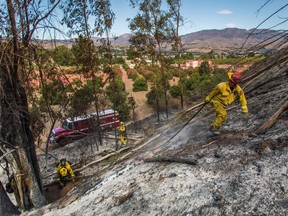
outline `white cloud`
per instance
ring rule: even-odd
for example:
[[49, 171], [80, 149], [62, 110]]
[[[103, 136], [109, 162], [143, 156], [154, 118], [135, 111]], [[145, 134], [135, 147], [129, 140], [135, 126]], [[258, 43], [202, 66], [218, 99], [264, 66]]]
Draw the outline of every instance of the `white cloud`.
[[229, 28], [235, 28], [236, 26], [236, 24], [234, 23], [227, 23], [225, 26]]
[[225, 9], [219, 11], [216, 13], [226, 15], [234, 13], [232, 11]]

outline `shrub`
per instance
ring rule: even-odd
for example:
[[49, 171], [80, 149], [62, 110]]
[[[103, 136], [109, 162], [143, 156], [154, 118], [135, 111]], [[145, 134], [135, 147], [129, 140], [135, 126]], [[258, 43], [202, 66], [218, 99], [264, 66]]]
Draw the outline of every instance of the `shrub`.
[[155, 91], [152, 90], [150, 91], [146, 94], [147, 102], [149, 105], [153, 105], [155, 100]]
[[51, 51], [51, 54], [54, 60], [58, 65], [65, 66], [71, 66], [75, 64], [75, 57], [71, 50], [67, 47], [63, 45], [60, 45]]
[[137, 70], [130, 68], [127, 70], [127, 75], [129, 79], [135, 80], [138, 76], [138, 74]]
[[152, 81], [155, 77], [155, 75], [152, 71], [148, 70], [143, 70], [142, 68], [141, 73], [146, 79], [147, 80], [148, 80]]
[[169, 92], [172, 97], [175, 98], [179, 97], [181, 94], [181, 90], [179, 86], [180, 85], [174, 85], [170, 87]]
[[206, 74], [210, 74], [210, 73], [212, 70], [210, 67], [208, 62], [206, 61], [205, 61], [201, 63], [199, 69], [199, 74], [201, 75]]
[[122, 68], [126, 71], [127, 71], [131, 68], [125, 63], [123, 65], [122, 63]]
[[148, 89], [148, 85], [146, 80], [142, 78], [138, 78], [134, 81], [133, 86], [133, 92], [143, 91], [147, 91]]
[[116, 57], [114, 58], [113, 59], [113, 64], [124, 64], [125, 63], [125, 59], [122, 57]]
[[121, 78], [123, 76], [123, 72], [120, 66], [119, 65], [115, 65], [113, 68], [116, 74], [120, 76]]

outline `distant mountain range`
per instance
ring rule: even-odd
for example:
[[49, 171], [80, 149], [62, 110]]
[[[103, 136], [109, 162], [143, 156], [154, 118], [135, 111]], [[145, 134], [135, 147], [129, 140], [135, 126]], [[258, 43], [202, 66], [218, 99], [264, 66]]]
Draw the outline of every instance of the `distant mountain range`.
[[[279, 37], [279, 31], [271, 30], [260, 29], [253, 31], [254, 30], [249, 30], [234, 28], [228, 28], [221, 30], [205, 30], [197, 32], [184, 35], [181, 38], [183, 45], [186, 50], [202, 51], [206, 52], [210, 50], [218, 51], [225, 51], [238, 50], [242, 48], [246, 50], [260, 43], [262, 44], [260, 46], [271, 41], [269, 38], [274, 38], [271, 40], [275, 40], [275, 38]], [[273, 49], [275, 44], [271, 44], [262, 49]]]
[[[249, 30], [234, 28], [225, 28], [227, 29], [218, 30], [214, 29], [208, 30], [204, 30], [193, 33], [186, 34], [181, 36], [182, 43], [185, 50], [193, 52], [208, 52], [212, 50], [216, 52], [225, 52], [229, 51], [238, 50], [243, 47], [245, 50], [254, 46], [262, 42], [264, 44], [265, 41], [269, 42], [269, 38], [273, 38], [274, 41], [279, 35], [280, 31], [260, 29], [253, 31]], [[112, 46], [130, 46], [129, 40], [132, 35], [128, 33], [119, 36], [111, 40]], [[56, 44], [65, 44], [69, 46], [73, 45], [73, 40], [68, 41], [57, 41]], [[94, 37], [93, 40], [95, 44], [99, 44], [99, 38]], [[271, 45], [265, 47], [264, 50], [269, 49], [273, 49], [273, 44], [269, 44]], [[164, 48], [167, 50], [171, 50], [171, 46], [169, 44]]]

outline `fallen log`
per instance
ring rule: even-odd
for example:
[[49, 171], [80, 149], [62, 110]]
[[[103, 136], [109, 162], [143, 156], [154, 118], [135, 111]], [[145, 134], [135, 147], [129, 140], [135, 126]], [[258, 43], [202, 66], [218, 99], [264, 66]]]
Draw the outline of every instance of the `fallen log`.
[[161, 162], [180, 163], [192, 165], [197, 165], [197, 161], [196, 159], [192, 159], [178, 158], [174, 158], [160, 157], [156, 157], [154, 158], [150, 158], [144, 159], [144, 162]]
[[129, 152], [121, 157], [122, 158], [117, 159], [117, 162], [121, 161], [125, 159], [129, 156], [130, 156], [139, 150], [144, 147], [148, 144], [150, 143], [155, 139], [159, 137], [160, 137], [161, 134], [157, 134], [157, 135], [153, 137], [144, 143], [142, 144], [139, 143], [141, 143], [141, 142], [140, 140], [137, 144], [137, 141], [134, 145], [138, 145], [139, 144], [141, 144], [136, 148], [134, 149], [133, 149]]
[[[127, 134], [127, 139], [135, 141], [141, 140], [143, 137], [142, 135], [142, 137], [138, 136], [139, 137], [133, 136], [129, 136], [129, 134]], [[115, 139], [115, 136], [114, 135], [106, 134], [108, 135], [104, 135], [103, 138], [110, 139]]]
[[121, 153], [121, 152], [129, 149], [133, 147], [131, 146], [127, 146], [129, 147], [126, 147], [114, 152], [103, 157], [88, 164], [78, 169], [75, 169], [75, 172], [79, 171], [78, 172], [82, 171], [90, 166], [94, 165], [103, 161], [117, 154]]
[[209, 146], [213, 144], [217, 141], [219, 140], [214, 140], [210, 142], [209, 143], [202, 146], [204, 148]]
[[195, 109], [204, 105], [205, 102], [202, 102], [198, 104], [192, 107], [191, 107], [186, 110], [185, 109], [185, 113], [190, 112], [190, 111]]
[[280, 115], [281, 113], [287, 109], [288, 109], [288, 101], [286, 101], [286, 103], [279, 108], [268, 120], [257, 129], [256, 134], [259, 134], [264, 133], [275, 123], [277, 119]]
[[[79, 179], [88, 178], [93, 176], [96, 174], [82, 175], [83, 174], [79, 175], [80, 176], [76, 175], [75, 177], [75, 181], [77, 181]], [[60, 183], [56, 180], [53, 180], [53, 181], [43, 185], [44, 188], [47, 187], [54, 185], [58, 184], [57, 185]]]

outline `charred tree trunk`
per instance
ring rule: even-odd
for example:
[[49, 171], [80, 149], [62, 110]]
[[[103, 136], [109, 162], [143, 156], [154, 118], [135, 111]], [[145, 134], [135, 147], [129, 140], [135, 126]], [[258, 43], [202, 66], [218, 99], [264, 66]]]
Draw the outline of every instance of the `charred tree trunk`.
[[18, 206], [26, 210], [27, 210], [33, 207], [38, 207], [46, 203], [43, 194], [39, 167], [36, 154], [33, 135], [30, 129], [30, 124], [26, 94], [24, 90], [21, 86], [16, 72], [13, 69], [13, 67], [9, 68], [0, 66], [0, 91], [1, 99], [0, 103], [1, 107], [0, 119], [1, 129], [1, 139], [3, 143], [1, 147], [1, 151], [7, 152], [12, 149], [16, 149], [13, 152], [5, 157], [9, 163], [15, 178], [18, 195], [19, 196], [15, 198], [19, 201]]
[[8, 196], [3, 186], [1, 180], [0, 183], [0, 215], [3, 216], [7, 216], [20, 215], [20, 211], [17, 208], [11, 201]]
[[156, 96], [156, 105], [157, 117], [157, 121], [159, 124], [160, 120], [160, 114], [159, 101], [158, 96]]
[[180, 98], [181, 108], [183, 111], [184, 107], [184, 96], [183, 85], [183, 81], [181, 75], [180, 78]]

